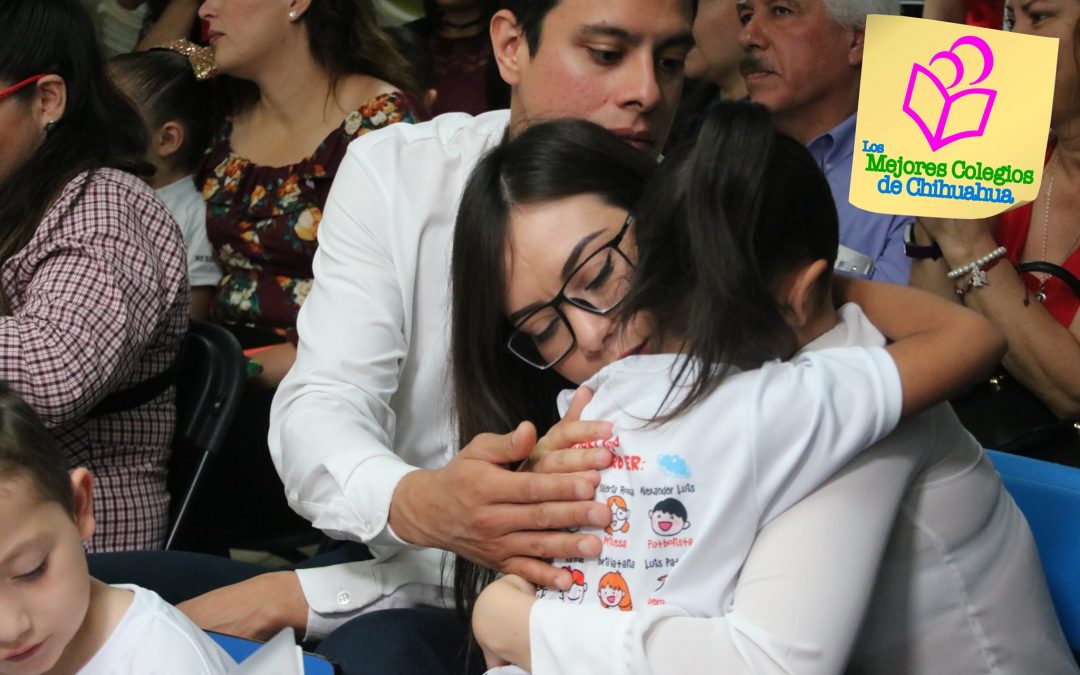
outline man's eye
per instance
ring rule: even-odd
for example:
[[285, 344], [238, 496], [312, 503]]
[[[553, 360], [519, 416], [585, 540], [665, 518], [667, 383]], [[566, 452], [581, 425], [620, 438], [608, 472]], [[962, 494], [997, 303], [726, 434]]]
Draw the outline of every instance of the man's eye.
[[603, 64], [614, 64], [619, 62], [622, 57], [622, 53], [618, 51], [606, 49], [601, 49], [589, 47], [587, 49], [589, 53], [594, 59]]
[[679, 72], [683, 70], [685, 63], [685, 57], [681, 58], [662, 58], [658, 59], [658, 64], [662, 70], [670, 72]]
[[752, 18], [752, 12], [738, 12], [738, 20], [741, 26], [746, 26]]

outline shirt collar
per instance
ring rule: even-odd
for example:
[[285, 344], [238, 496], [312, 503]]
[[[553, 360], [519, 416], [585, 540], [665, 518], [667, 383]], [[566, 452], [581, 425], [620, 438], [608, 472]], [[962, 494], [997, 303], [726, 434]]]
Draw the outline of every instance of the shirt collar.
[[854, 113], [837, 126], [812, 140], [807, 144], [807, 148], [818, 162], [822, 165], [831, 165], [846, 161], [853, 155], [856, 123], [856, 114]]

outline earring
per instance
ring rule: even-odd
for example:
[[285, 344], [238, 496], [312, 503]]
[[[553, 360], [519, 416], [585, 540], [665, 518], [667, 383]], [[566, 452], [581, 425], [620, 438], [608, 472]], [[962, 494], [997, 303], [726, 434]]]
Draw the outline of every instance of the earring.
[[50, 121], [45, 124], [44, 129], [46, 136], [51, 135], [55, 130], [57, 126], [57, 121]]
[[288, 14], [290, 20], [295, 21], [298, 17], [298, 13], [296, 9], [291, 9]]

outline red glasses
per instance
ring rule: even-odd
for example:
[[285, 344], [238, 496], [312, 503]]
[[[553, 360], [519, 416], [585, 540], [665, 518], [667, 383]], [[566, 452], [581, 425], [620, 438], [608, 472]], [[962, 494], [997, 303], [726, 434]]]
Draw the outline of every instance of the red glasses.
[[0, 91], [0, 101], [15, 93], [25, 87], [36, 82], [46, 76], [45, 74], [40, 74], [31, 77]]

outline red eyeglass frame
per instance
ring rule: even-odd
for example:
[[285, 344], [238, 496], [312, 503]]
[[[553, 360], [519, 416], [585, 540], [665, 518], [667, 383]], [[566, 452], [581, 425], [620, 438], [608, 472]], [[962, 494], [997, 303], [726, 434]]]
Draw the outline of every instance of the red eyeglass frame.
[[46, 74], [40, 74], [31, 77], [0, 91], [0, 101], [15, 93], [21, 89], [29, 85], [34, 83], [43, 78], [46, 77]]

